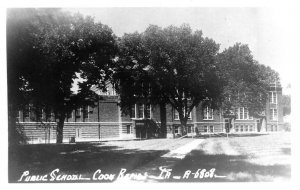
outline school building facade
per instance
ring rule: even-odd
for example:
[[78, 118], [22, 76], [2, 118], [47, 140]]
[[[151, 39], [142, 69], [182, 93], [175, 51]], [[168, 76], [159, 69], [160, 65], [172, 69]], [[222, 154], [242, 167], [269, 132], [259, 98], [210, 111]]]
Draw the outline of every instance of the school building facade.
[[[131, 114], [126, 115], [122, 113], [118, 104], [120, 100], [118, 96], [111, 87], [106, 93], [99, 92], [99, 96], [103, 98], [97, 102], [94, 107], [88, 106], [75, 110], [70, 114], [66, 118], [63, 131], [63, 142], [103, 141], [112, 140], [141, 139], [157, 137], [157, 130], [160, 124], [160, 111], [159, 106], [153, 105], [136, 104], [132, 108]], [[262, 117], [258, 118], [254, 118], [249, 115], [247, 108], [241, 107], [236, 109], [236, 119], [225, 118], [220, 110], [217, 111], [200, 105], [196, 106], [192, 111], [187, 122], [187, 136], [194, 136], [200, 134], [233, 133], [263, 133], [283, 131], [282, 89], [280, 87], [270, 86], [269, 99]], [[35, 113], [31, 111], [29, 106], [27, 110], [18, 111], [17, 124], [23, 131], [28, 140], [28, 143], [52, 143], [56, 142], [56, 124], [54, 116], [50, 113]], [[179, 117], [177, 111], [168, 104], [166, 108], [167, 130], [167, 137], [171, 138], [183, 135], [182, 134]], [[36, 122], [37, 116], [42, 120], [45, 118], [51, 118], [49, 122]]]

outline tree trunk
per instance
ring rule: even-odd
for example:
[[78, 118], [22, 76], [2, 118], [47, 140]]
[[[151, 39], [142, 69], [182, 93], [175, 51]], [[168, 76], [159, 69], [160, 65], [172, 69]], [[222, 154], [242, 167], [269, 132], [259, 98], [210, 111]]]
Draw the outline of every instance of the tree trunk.
[[61, 114], [59, 117], [59, 121], [57, 123], [57, 127], [56, 131], [57, 135], [56, 142], [57, 144], [61, 144], [63, 141], [63, 131], [65, 116], [65, 114]]
[[161, 103], [160, 106], [160, 111], [161, 127], [161, 136], [162, 138], [166, 138], [167, 136], [167, 129], [166, 114], [166, 105], [165, 103]]
[[181, 129], [181, 133], [183, 137], [185, 135], [187, 134], [187, 128], [186, 130], [187, 126], [187, 121], [184, 119], [182, 119], [181, 122], [181, 127], [180, 125]]

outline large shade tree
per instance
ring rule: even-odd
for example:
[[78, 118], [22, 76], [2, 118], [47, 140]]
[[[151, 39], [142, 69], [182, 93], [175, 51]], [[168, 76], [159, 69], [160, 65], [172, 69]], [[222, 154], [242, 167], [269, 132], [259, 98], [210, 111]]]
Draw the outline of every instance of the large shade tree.
[[[186, 124], [192, 109], [205, 99], [215, 99], [220, 93], [219, 82], [216, 70], [215, 61], [216, 54], [218, 53], [219, 45], [212, 40], [203, 36], [201, 31], [192, 31], [189, 25], [184, 24], [179, 27], [171, 26], [165, 28], [161, 28], [157, 26], [151, 25], [142, 33], [129, 34], [124, 36], [121, 42], [121, 55], [118, 62], [119, 64], [118, 77], [121, 84], [127, 83], [125, 90], [124, 85], [120, 85], [121, 102], [130, 99], [129, 103], [133, 103], [137, 100], [146, 96], [154, 103], [169, 104], [178, 112], [183, 132], [185, 130]], [[133, 76], [128, 73], [135, 73]]]
[[[15, 128], [15, 114], [18, 109], [26, 104], [31, 103], [34, 107], [43, 108], [46, 110], [52, 110], [57, 120], [57, 143], [61, 143], [63, 139], [63, 128], [66, 115], [75, 108], [84, 104], [88, 104], [94, 101], [97, 96], [89, 89], [93, 85], [97, 85], [100, 89], [104, 89], [106, 80], [108, 80], [112, 71], [110, 68], [117, 51], [117, 46], [115, 42], [115, 37], [111, 29], [105, 25], [96, 22], [90, 17], [84, 17], [78, 14], [74, 15], [64, 12], [58, 9], [9, 9], [7, 16], [7, 36], [8, 96], [10, 128]], [[79, 74], [82, 79], [79, 85], [79, 93], [74, 94], [71, 88], [74, 81]]]
[[271, 84], [276, 82], [279, 85], [279, 76], [277, 72], [266, 66], [258, 63], [254, 58], [248, 46], [237, 42], [235, 45], [226, 49], [218, 55], [217, 62], [217, 69], [222, 82], [222, 92], [217, 100], [218, 100], [219, 104], [223, 111], [223, 116], [235, 119], [239, 107], [247, 108], [250, 116], [258, 117], [262, 117], [265, 109]]

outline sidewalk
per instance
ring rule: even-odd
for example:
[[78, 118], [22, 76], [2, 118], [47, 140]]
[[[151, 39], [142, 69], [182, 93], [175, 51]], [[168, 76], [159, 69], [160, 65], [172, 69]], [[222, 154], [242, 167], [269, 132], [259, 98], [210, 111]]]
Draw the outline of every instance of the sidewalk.
[[[138, 173], [143, 174], [147, 171], [148, 177], [149, 178], [141, 180], [139, 181], [148, 182], [156, 182], [161, 179], [158, 178], [161, 172], [160, 167], [163, 168], [171, 169], [176, 163], [182, 159], [184, 159], [187, 154], [189, 153], [204, 141], [204, 139], [195, 139], [195, 140], [187, 144], [169, 152], [156, 159], [145, 165], [128, 172], [129, 173]], [[114, 182], [124, 182], [124, 180], [117, 180]]]

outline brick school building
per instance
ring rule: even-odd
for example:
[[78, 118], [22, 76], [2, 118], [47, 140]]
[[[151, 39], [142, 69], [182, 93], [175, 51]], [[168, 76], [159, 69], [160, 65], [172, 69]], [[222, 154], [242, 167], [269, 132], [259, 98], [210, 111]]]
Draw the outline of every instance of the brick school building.
[[[160, 111], [159, 106], [153, 105], [136, 104], [132, 107], [131, 114], [127, 115], [123, 114], [118, 104], [120, 98], [111, 87], [106, 93], [101, 92], [97, 93], [103, 98], [97, 102], [95, 107], [87, 106], [75, 110], [66, 118], [63, 131], [64, 143], [72, 142], [101, 141], [116, 140], [137, 139], [156, 138], [160, 122]], [[215, 110], [199, 105], [192, 110], [187, 123], [187, 136], [204, 135], [230, 133], [234, 133], [238, 134], [245, 133], [259, 133], [283, 131], [282, 87], [270, 86], [269, 99], [264, 112], [264, 117], [254, 118], [249, 115], [247, 108], [243, 107], [236, 108], [236, 119], [227, 118], [223, 116], [221, 110]], [[23, 131], [28, 140], [28, 143], [56, 143], [56, 123], [53, 114], [41, 112], [37, 114], [30, 110], [30, 106], [24, 110], [19, 110], [17, 118], [17, 124]], [[167, 114], [167, 137], [172, 138], [182, 136], [179, 117], [177, 111], [168, 104], [166, 108]], [[42, 118], [51, 118], [49, 122], [37, 122], [37, 117]]]

